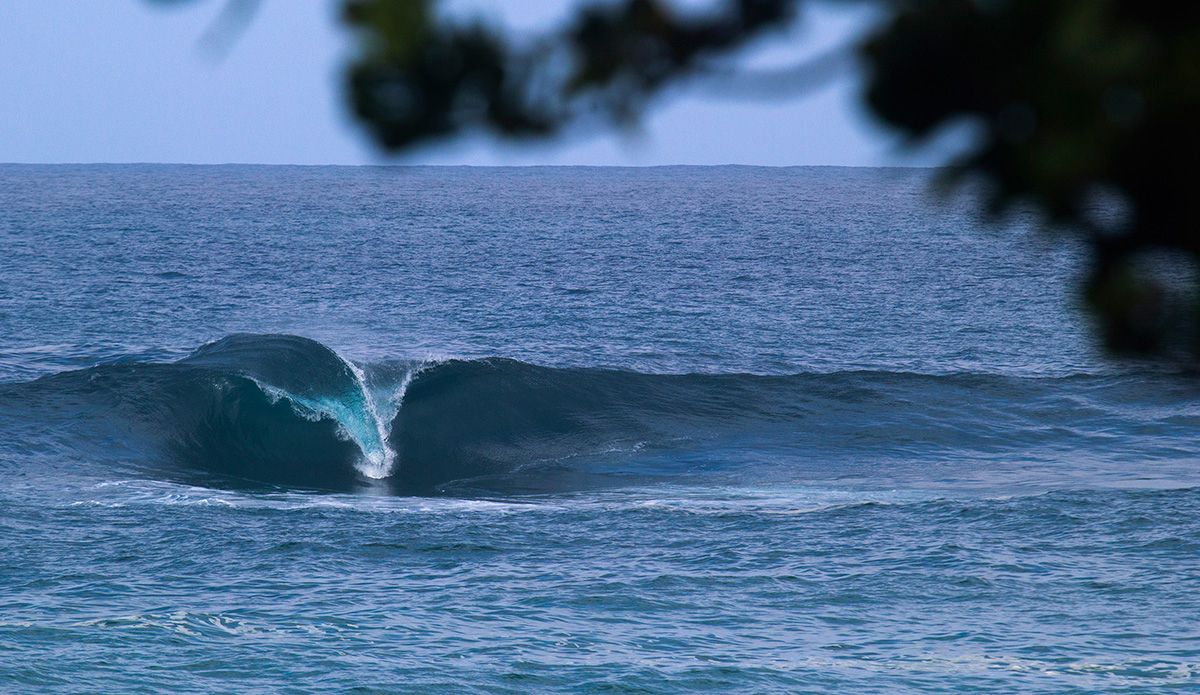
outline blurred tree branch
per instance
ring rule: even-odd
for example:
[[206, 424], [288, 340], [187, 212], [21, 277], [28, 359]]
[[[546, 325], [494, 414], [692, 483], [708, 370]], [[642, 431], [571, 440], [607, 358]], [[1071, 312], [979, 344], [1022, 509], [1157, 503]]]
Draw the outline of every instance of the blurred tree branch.
[[[262, 0], [226, 0], [219, 15], [200, 39], [200, 46], [205, 52], [218, 57], [224, 57], [239, 37], [247, 29], [262, 4]], [[165, 6], [191, 4], [194, 0], [150, 0], [154, 3]]]
[[[947, 171], [948, 177], [975, 176], [990, 182], [989, 208], [999, 212], [1017, 202], [1031, 202], [1044, 211], [1052, 225], [1083, 235], [1095, 253], [1086, 293], [1109, 347], [1151, 353], [1181, 342], [1197, 350], [1196, 288], [1175, 308], [1170, 307], [1154, 268], [1138, 262], [1149, 249], [1169, 249], [1200, 259], [1196, 164], [1200, 151], [1200, 4], [1161, 0], [857, 0], [886, 9], [889, 19], [852, 51], [866, 68], [865, 102], [881, 120], [906, 134], [914, 147], [945, 126], [968, 120], [982, 133], [974, 148]], [[627, 0], [579, 6], [566, 24], [520, 42], [504, 29], [439, 16], [432, 0], [342, 0], [342, 18], [357, 34], [358, 55], [346, 69], [347, 92], [354, 113], [384, 150], [395, 151], [481, 129], [509, 138], [549, 137], [570, 128], [619, 126], [636, 120], [652, 98], [680, 80], [709, 79], [714, 86], [747, 96], [790, 96], [823, 83], [850, 62], [846, 52], [834, 51], [787, 72], [743, 76], [720, 65], [748, 43], [798, 21], [803, 0], [722, 0], [706, 11], [682, 12], [666, 0]], [[259, 0], [227, 0], [224, 17], [248, 17]]]
[[1032, 201], [1055, 222], [1084, 234], [1095, 254], [1086, 292], [1110, 348], [1144, 353], [1182, 348], [1196, 354], [1196, 286], [1172, 306], [1159, 268], [1140, 263], [1148, 250], [1161, 249], [1183, 252], [1194, 264], [1200, 253], [1197, 162], [1200, 144], [1200, 5], [1160, 0], [921, 0], [899, 3], [893, 21], [863, 45], [871, 74], [865, 98], [875, 113], [917, 141], [954, 119], [970, 118], [982, 125], [983, 138], [954, 170], [979, 174], [992, 184], [991, 206], [998, 211], [1018, 200]]

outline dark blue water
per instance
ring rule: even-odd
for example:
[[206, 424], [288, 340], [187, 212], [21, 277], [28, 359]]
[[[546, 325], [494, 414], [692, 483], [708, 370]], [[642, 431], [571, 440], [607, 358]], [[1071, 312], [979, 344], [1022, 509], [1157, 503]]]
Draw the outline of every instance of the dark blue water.
[[1200, 377], [1098, 356], [1074, 289], [1087, 257], [1068, 241], [1044, 237], [1021, 215], [984, 227], [969, 194], [930, 199], [926, 171], [822, 168], [467, 169], [114, 166], [0, 166], [0, 691], [7, 693], [518, 693], [533, 692], [990, 693], [1195, 692], [1200, 672]]

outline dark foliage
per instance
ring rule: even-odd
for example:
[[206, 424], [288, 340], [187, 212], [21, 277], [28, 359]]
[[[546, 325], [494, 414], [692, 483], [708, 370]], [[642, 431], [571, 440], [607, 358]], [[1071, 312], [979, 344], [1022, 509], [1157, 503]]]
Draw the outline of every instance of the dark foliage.
[[507, 37], [478, 24], [460, 25], [435, 19], [430, 2], [422, 0], [346, 0], [344, 18], [360, 34], [361, 55], [348, 70], [349, 95], [356, 113], [386, 149], [392, 150], [474, 129], [489, 129], [505, 136], [536, 136], [554, 133], [568, 126], [600, 119], [621, 122], [636, 118], [646, 99], [669, 83], [693, 72], [705, 57], [728, 52], [769, 29], [792, 19], [793, 0], [738, 0], [711, 14], [688, 16], [676, 14], [667, 5], [651, 0], [630, 0], [622, 4], [583, 6], [569, 28], [515, 46]]
[[1183, 252], [1194, 261], [1200, 254], [1200, 209], [1196, 205], [1200, 145], [1200, 5], [1162, 0], [1012, 0], [1006, 1], [924, 0], [900, 4], [892, 22], [863, 45], [872, 72], [866, 98], [875, 113], [919, 139], [952, 120], [969, 117], [984, 127], [977, 149], [959, 164], [959, 169], [984, 175], [994, 186], [993, 205], [998, 208], [1022, 198], [1036, 203], [1053, 221], [1085, 234], [1096, 254], [1087, 292], [1111, 349], [1147, 352], [1194, 347], [1195, 289], [1180, 297], [1171, 297], [1167, 265], [1144, 263], [1145, 252], [1156, 248]]

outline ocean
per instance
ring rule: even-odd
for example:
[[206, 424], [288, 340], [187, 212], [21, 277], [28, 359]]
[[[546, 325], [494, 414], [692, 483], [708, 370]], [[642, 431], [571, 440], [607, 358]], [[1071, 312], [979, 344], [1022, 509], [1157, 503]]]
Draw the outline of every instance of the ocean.
[[1200, 685], [1200, 376], [1167, 366], [1105, 356], [1078, 298], [1087, 249], [1043, 230], [1031, 210], [987, 222], [970, 188], [936, 197], [930, 170], [748, 167], [514, 168], [0, 165], [0, 691], [7, 693], [1193, 693]]

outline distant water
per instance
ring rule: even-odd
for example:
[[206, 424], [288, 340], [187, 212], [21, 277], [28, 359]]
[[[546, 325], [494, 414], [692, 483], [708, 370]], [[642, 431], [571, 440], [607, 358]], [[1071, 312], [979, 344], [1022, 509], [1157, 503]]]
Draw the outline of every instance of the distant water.
[[492, 169], [0, 165], [0, 693], [950, 693], [1184, 693], [1200, 689], [1200, 377], [1098, 356], [1074, 292], [1086, 255], [1065, 240], [1042, 237], [1027, 218], [984, 227], [969, 196], [930, 199], [926, 171], [824, 168]]

